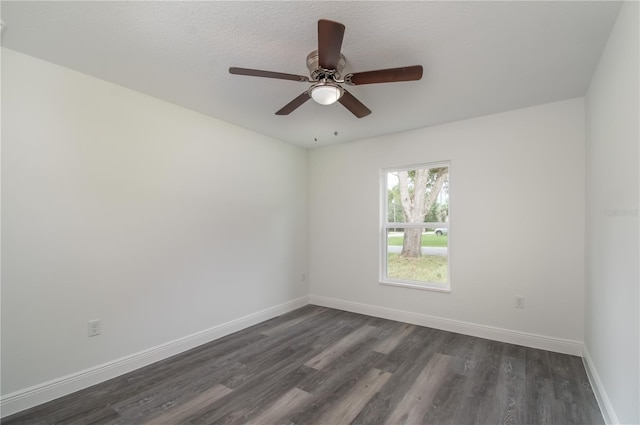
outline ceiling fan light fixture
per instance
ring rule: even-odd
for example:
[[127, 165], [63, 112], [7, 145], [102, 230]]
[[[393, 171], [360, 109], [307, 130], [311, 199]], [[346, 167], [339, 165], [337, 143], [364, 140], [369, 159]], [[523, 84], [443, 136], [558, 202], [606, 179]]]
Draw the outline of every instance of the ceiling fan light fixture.
[[344, 92], [342, 88], [337, 84], [329, 82], [320, 82], [310, 87], [310, 94], [313, 100], [317, 103], [323, 105], [329, 105], [334, 103], [338, 101], [342, 96]]

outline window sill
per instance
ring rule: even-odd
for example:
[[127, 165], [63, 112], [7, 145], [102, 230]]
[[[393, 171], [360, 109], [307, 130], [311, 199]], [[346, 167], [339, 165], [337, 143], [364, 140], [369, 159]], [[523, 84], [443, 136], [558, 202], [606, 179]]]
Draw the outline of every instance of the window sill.
[[451, 293], [451, 288], [448, 286], [433, 284], [424, 283], [426, 284], [412, 283], [404, 281], [381, 280], [379, 283], [382, 285], [389, 286], [402, 287], [412, 289], [424, 290], [438, 292], [447, 293]]

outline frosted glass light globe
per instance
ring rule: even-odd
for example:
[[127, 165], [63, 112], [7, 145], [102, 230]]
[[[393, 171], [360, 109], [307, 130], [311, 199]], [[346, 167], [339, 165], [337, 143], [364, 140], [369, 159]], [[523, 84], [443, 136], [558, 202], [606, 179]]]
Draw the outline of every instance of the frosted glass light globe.
[[322, 105], [329, 105], [334, 103], [339, 100], [343, 93], [343, 91], [340, 86], [328, 83], [319, 83], [311, 88], [311, 96], [314, 101]]

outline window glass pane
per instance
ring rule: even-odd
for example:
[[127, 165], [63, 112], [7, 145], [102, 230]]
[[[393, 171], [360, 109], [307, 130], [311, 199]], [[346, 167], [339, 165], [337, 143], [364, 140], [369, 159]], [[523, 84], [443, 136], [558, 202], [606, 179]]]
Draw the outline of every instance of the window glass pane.
[[386, 272], [382, 278], [397, 283], [404, 281], [412, 283], [445, 285], [449, 284], [448, 273], [449, 193], [449, 167], [447, 163], [385, 170], [384, 181], [386, 194], [382, 213], [384, 221], [384, 232], [386, 241], [383, 245], [382, 261], [384, 261], [383, 268]]
[[387, 278], [398, 280], [446, 284], [448, 281], [448, 230], [444, 228], [431, 229], [425, 228], [409, 228], [405, 229], [387, 229]]

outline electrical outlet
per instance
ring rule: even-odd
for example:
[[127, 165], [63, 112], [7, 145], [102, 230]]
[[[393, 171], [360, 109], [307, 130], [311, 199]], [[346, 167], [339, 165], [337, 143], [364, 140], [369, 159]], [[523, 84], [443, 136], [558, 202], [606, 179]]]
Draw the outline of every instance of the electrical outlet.
[[95, 320], [90, 320], [88, 323], [88, 336], [91, 337], [96, 336], [101, 334], [101, 320], [99, 319], [93, 319]]
[[524, 297], [520, 296], [516, 296], [515, 299], [515, 307], [517, 308], [524, 309], [525, 307], [525, 301]]

